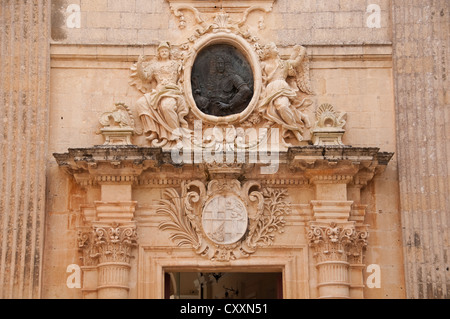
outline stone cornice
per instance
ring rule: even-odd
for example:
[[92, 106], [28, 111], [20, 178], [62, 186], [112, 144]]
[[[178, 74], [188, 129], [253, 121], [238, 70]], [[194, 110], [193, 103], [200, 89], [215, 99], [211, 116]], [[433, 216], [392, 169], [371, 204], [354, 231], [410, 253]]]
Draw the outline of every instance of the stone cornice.
[[[96, 146], [88, 148], [77, 148], [69, 149], [67, 153], [53, 153], [58, 164], [82, 186], [110, 183], [149, 184], [140, 178], [148, 179], [143, 172], [166, 172], [165, 179], [183, 179], [183, 169], [190, 172], [200, 165], [206, 172], [215, 168], [205, 167], [201, 164], [176, 164], [172, 161], [170, 151], [164, 151], [160, 148], [129, 146]], [[289, 148], [287, 152], [278, 152], [278, 162], [281, 169], [286, 169], [291, 173], [286, 179], [301, 178], [301, 183], [352, 183], [356, 185], [365, 186], [378, 173], [382, 172], [392, 157], [394, 153], [379, 152], [379, 148], [368, 147], [334, 146], [301, 146]], [[260, 163], [248, 167], [242, 174], [250, 174], [260, 168]], [[273, 175], [256, 175], [264, 179], [270, 179]], [[283, 178], [277, 175], [276, 179]], [[285, 184], [281, 180], [279, 184]], [[300, 182], [292, 182], [298, 185]]]
[[273, 5], [276, 0], [251, 0], [247, 1], [235, 0], [214, 0], [210, 1], [198, 0], [166, 0], [170, 5], [173, 10], [179, 8], [191, 7], [201, 12], [211, 13], [212, 12], [218, 12], [222, 10], [229, 12], [243, 13], [250, 8], [257, 6], [265, 9], [269, 11], [271, 10]]
[[[91, 67], [98, 68], [98, 62], [104, 61], [110, 63], [101, 66], [105, 68], [111, 67], [129, 69], [129, 63], [137, 60], [140, 55], [155, 55], [158, 42], [155, 43], [143, 45], [101, 44], [80, 44], [52, 43], [50, 50], [52, 64], [52, 68], [58, 67], [71, 68], [86, 68], [86, 62], [91, 61], [95, 62]], [[354, 64], [345, 65], [345, 62], [352, 63], [359, 61], [388, 61], [392, 61], [392, 43], [377, 43], [345, 44], [341, 43], [327, 44], [303, 43], [307, 48], [312, 64], [311, 68], [319, 67], [315, 62], [333, 62], [335, 67], [338, 61], [342, 62], [340, 67], [355, 67]], [[286, 47], [280, 46], [279, 50], [283, 57], [289, 57], [288, 51], [292, 47]], [[115, 64], [111, 66], [111, 62], [124, 63], [119, 65]], [[82, 64], [77, 64], [77, 61], [82, 61]], [[367, 66], [361, 65], [360, 67], [364, 68]]]

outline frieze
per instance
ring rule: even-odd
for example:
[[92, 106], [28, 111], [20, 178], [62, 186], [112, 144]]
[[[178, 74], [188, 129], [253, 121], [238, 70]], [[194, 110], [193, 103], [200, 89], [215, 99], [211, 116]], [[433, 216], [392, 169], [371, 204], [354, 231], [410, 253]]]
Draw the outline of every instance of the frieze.
[[[180, 185], [182, 181], [200, 179], [206, 174], [212, 179], [229, 176], [235, 178], [245, 175], [254, 176], [253, 179], [260, 180], [262, 185], [287, 185], [308, 185], [312, 183], [347, 183], [362, 187], [368, 184], [376, 174], [382, 172], [392, 157], [394, 153], [379, 152], [379, 148], [368, 148], [324, 146], [312, 146], [292, 147], [286, 152], [278, 152], [278, 163], [287, 167], [289, 172], [297, 173], [295, 179], [290, 176], [266, 176], [253, 174], [260, 168], [260, 164], [216, 162], [204, 163], [199, 166], [204, 173], [194, 176], [183, 175], [184, 167], [191, 172], [190, 168], [199, 164], [189, 163], [178, 164], [173, 162], [170, 152], [160, 148], [131, 146], [100, 146], [78, 149], [71, 149], [66, 153], [57, 153], [53, 154], [59, 166], [66, 170], [68, 174], [74, 176], [76, 182], [82, 186], [96, 186], [103, 183], [123, 183], [143, 186], [148, 185]], [[164, 173], [164, 178], [156, 178], [150, 174], [155, 172]], [[245, 158], [249, 158], [249, 152], [245, 151]]]

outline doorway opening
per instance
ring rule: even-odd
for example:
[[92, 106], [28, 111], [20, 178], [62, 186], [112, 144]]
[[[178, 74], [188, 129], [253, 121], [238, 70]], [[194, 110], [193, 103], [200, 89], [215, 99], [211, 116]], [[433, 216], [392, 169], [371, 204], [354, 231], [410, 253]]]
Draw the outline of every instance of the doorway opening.
[[165, 298], [168, 299], [282, 299], [282, 272], [259, 272], [255, 273], [241, 272], [165, 272]]

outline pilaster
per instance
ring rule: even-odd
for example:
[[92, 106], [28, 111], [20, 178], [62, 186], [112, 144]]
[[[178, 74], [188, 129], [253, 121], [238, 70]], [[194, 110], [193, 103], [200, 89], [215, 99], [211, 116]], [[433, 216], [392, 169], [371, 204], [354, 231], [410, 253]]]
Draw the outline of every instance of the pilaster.
[[[363, 298], [363, 270], [365, 266], [363, 262], [363, 256], [364, 250], [367, 245], [368, 225], [364, 224], [364, 219], [366, 206], [360, 204], [360, 192], [362, 187], [374, 177], [375, 169], [379, 163], [361, 158], [355, 158], [347, 161], [336, 157], [328, 160], [316, 160], [313, 166], [311, 160], [305, 172], [315, 189], [315, 200], [311, 201], [313, 216], [308, 225], [307, 236], [317, 271], [317, 286], [319, 298], [336, 298], [340, 299], [357, 298]], [[349, 194], [356, 202], [347, 199]]]
[[[82, 288], [83, 298], [114, 299], [127, 299], [129, 295], [129, 277], [131, 269], [131, 258], [133, 258], [133, 250], [137, 245], [137, 233], [134, 218], [135, 209], [137, 202], [132, 200], [132, 193], [133, 187], [143, 170], [143, 165], [137, 161], [119, 161], [110, 147], [96, 147], [97, 155], [101, 154], [105, 156], [92, 159], [88, 162], [80, 161], [72, 157], [73, 163], [66, 168], [75, 178], [78, 183], [87, 189], [92, 186], [100, 186], [100, 200], [95, 201], [90, 205], [81, 207], [84, 223], [78, 227], [78, 246], [82, 255], [83, 264], [81, 268], [83, 273], [83, 284]], [[111, 155], [112, 151], [112, 155], [110, 159], [107, 154]]]

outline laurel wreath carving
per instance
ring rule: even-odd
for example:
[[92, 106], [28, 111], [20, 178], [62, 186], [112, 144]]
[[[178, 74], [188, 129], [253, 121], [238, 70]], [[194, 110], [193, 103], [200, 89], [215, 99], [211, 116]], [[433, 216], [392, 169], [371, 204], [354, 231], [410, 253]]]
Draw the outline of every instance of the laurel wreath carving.
[[286, 203], [285, 199], [287, 196], [287, 189], [281, 189], [265, 188], [262, 193], [264, 198], [264, 208], [254, 221], [254, 227], [250, 227], [250, 230], [248, 238], [246, 242], [249, 247], [255, 248], [258, 246], [270, 245], [273, 243], [275, 236], [274, 232], [283, 233], [285, 222], [284, 216], [290, 213], [290, 206]]
[[199, 246], [200, 240], [194, 225], [187, 215], [186, 208], [190, 208], [182, 204], [182, 200], [176, 190], [172, 188], [165, 190], [163, 194], [164, 199], [160, 200], [161, 207], [157, 209], [157, 213], [168, 215], [171, 219], [158, 225], [161, 230], [175, 231], [170, 236], [170, 240], [176, 241], [178, 246], [191, 245], [195, 248]]

